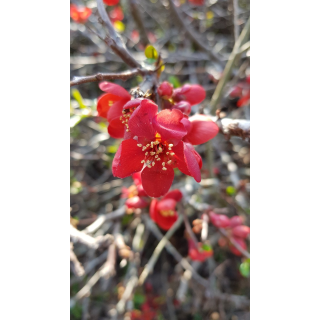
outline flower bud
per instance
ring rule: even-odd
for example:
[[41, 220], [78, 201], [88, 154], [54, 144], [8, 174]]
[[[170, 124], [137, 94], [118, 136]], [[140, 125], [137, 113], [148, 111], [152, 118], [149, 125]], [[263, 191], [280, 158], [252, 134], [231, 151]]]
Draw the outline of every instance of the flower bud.
[[223, 215], [215, 214], [216, 213], [212, 212], [213, 211], [209, 212], [209, 216], [212, 223], [214, 225], [219, 228], [227, 228], [230, 224], [230, 220], [227, 216]]
[[232, 230], [233, 237], [234, 236], [241, 238], [242, 238], [246, 239], [250, 232], [250, 228], [248, 226], [242, 225], [241, 225], [234, 227]]
[[185, 101], [181, 101], [177, 103], [171, 108], [176, 109], [178, 109], [179, 110], [186, 115], [189, 115], [191, 111], [191, 106], [189, 102]]
[[157, 90], [158, 94], [162, 97], [166, 98], [170, 98], [172, 96], [173, 90], [173, 86], [169, 82], [165, 81], [161, 83]]
[[244, 222], [242, 217], [240, 216], [234, 216], [230, 219], [230, 223], [229, 227], [231, 228], [235, 228], [234, 227], [244, 224], [242, 223]]

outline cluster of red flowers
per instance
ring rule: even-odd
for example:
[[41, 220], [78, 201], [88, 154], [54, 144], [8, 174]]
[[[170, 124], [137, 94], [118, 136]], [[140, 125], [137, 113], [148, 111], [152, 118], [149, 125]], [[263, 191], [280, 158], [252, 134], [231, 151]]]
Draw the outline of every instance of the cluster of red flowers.
[[200, 85], [185, 85], [181, 88], [173, 90], [171, 85], [167, 83], [160, 84], [159, 93], [161, 97], [166, 98], [170, 105], [158, 113], [158, 107], [152, 100], [144, 98], [142, 94], [132, 99], [131, 95], [121, 86], [107, 82], [101, 82], [100, 89], [105, 92], [98, 100], [97, 109], [99, 116], [106, 118], [109, 122], [108, 131], [112, 137], [124, 139], [119, 147], [112, 164], [113, 175], [120, 178], [124, 178], [141, 171], [141, 183], [147, 195], [151, 197], [159, 197], [165, 195], [170, 188], [174, 177], [174, 168], [178, 168], [183, 173], [193, 177], [197, 182], [201, 181], [202, 158], [195, 150], [193, 146], [204, 143], [216, 136], [219, 130], [218, 126], [208, 117], [204, 115], [196, 115], [189, 118], [191, 106], [205, 100], [205, 91]]
[[250, 99], [250, 76], [247, 76], [246, 79], [238, 83], [238, 84], [231, 88], [229, 95], [232, 98], [239, 98], [239, 100], [237, 102], [237, 106], [240, 107], [244, 106], [249, 103]]
[[82, 6], [77, 6], [73, 4], [71, 5], [70, 6], [70, 16], [75, 22], [80, 23], [85, 23], [88, 19], [90, 16], [92, 12], [90, 8]]
[[[247, 250], [247, 246], [245, 240], [250, 233], [250, 227], [243, 225], [243, 220], [241, 216], [236, 216], [229, 218], [226, 216], [217, 214], [211, 211], [209, 214], [210, 219], [213, 225], [219, 228], [225, 229], [229, 237], [241, 247], [242, 249]], [[233, 246], [229, 239], [230, 238], [222, 237], [219, 240], [219, 245], [222, 246], [228, 245], [231, 252], [241, 257], [242, 253], [238, 249]]]

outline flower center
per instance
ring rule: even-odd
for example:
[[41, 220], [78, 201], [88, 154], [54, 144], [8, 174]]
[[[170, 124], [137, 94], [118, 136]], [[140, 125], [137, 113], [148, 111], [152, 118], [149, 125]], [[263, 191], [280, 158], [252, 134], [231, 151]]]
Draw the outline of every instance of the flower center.
[[126, 109], [122, 110], [122, 116], [120, 116], [120, 121], [126, 126], [126, 130], [127, 132], [131, 131], [129, 129], [128, 123], [129, 119], [136, 108], [128, 108], [130, 109]]
[[161, 209], [160, 214], [165, 217], [172, 216], [173, 216], [175, 211], [173, 210], [162, 210]]
[[145, 152], [145, 159], [140, 162], [145, 164], [148, 168], [150, 168], [155, 165], [155, 161], [162, 161], [162, 170], [167, 170], [166, 165], [171, 165], [172, 163], [173, 157], [175, 153], [173, 152], [172, 151], [173, 144], [169, 144], [166, 142], [161, 142], [161, 136], [158, 132], [155, 137], [155, 140], [145, 145], [139, 144], [136, 146], [141, 147], [143, 152]]

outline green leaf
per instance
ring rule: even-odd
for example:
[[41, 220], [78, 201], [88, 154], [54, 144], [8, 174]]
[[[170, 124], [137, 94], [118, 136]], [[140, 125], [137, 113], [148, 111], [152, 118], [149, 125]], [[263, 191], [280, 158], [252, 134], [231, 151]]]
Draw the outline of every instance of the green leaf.
[[75, 304], [70, 310], [71, 315], [76, 319], [81, 319], [82, 315], [82, 308], [79, 304]]
[[145, 60], [145, 63], [152, 65], [157, 61], [157, 59], [149, 58]]
[[118, 149], [118, 146], [114, 145], [110, 146], [108, 146], [107, 149], [108, 153], [116, 153]]
[[156, 50], [152, 45], [148, 45], [145, 50], [145, 54], [146, 58], [151, 59], [157, 59], [158, 55], [158, 54]]
[[82, 109], [87, 108], [84, 104], [83, 101], [82, 97], [80, 93], [77, 89], [72, 89], [71, 92], [73, 96], [78, 103], [81, 110]]
[[179, 80], [176, 76], [171, 75], [171, 76], [168, 77], [168, 82], [172, 84], [174, 87], [175, 88], [181, 87], [181, 84]]
[[139, 293], [135, 293], [134, 298], [133, 296], [133, 300], [135, 308], [136, 309], [140, 309], [140, 307], [145, 301], [145, 297], [144, 295]]
[[250, 259], [246, 259], [243, 263], [240, 264], [239, 270], [242, 276], [248, 278], [250, 274]]
[[203, 250], [206, 251], [211, 251], [212, 250], [211, 246], [207, 244], [203, 244], [202, 247]]
[[232, 186], [228, 186], [226, 189], [227, 194], [231, 196], [235, 194], [236, 193], [236, 189]]

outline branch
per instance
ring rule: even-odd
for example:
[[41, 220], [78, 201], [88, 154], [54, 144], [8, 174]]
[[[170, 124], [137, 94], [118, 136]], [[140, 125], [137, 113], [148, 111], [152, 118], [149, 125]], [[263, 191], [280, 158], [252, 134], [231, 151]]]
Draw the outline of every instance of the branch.
[[140, 285], [142, 285], [148, 276], [151, 271], [153, 270], [154, 266], [166, 244], [174, 233], [180, 226], [184, 218], [180, 215], [178, 219], [161, 240], [158, 244], [153, 253], [147, 264], [144, 268], [139, 278], [138, 283]]
[[74, 80], [70, 81], [70, 87], [81, 84], [100, 81], [107, 80], [115, 80], [117, 79], [125, 81], [132, 77], [136, 76], [143, 72], [137, 69], [133, 69], [133, 70], [120, 73], [97, 73], [99, 74], [83, 77], [75, 77]]
[[[224, 118], [217, 122], [217, 123], [220, 128], [223, 134], [224, 134], [230, 138], [232, 136], [236, 136], [240, 137], [244, 140], [246, 139], [250, 139], [250, 120]], [[221, 125], [219, 126], [219, 121]]]
[[141, 16], [139, 9], [137, 6], [137, 1], [135, 0], [129, 0], [130, 7], [132, 15], [133, 18], [139, 30], [141, 42], [144, 46], [147, 46], [149, 43], [147, 32], [142, 19]]
[[81, 243], [88, 247], [90, 249], [95, 250], [101, 247], [107, 248], [113, 241], [113, 237], [114, 238], [112, 235], [108, 234], [94, 238], [78, 230], [71, 225], [70, 226], [70, 233], [71, 241], [74, 243]]
[[141, 66], [128, 51], [121, 37], [116, 31], [113, 26], [107, 14], [102, 0], [97, 0], [97, 6], [99, 14], [102, 20], [108, 31], [109, 35], [104, 40], [110, 47], [127, 65], [133, 68], [137, 68], [141, 67]]
[[235, 43], [239, 37], [239, 28], [238, 19], [239, 11], [238, 4], [238, 0], [233, 0], [233, 19], [234, 29], [234, 33]]
[[[193, 278], [200, 284], [205, 287], [209, 286], [208, 285], [208, 281], [200, 276], [196, 271], [185, 258], [182, 257], [182, 256], [172, 244], [168, 241], [167, 241], [165, 245], [166, 250], [173, 256], [178, 263], [181, 263], [182, 267], [186, 270], [189, 270], [192, 274]], [[158, 228], [151, 219], [147, 216], [142, 216], [143, 219], [147, 226], [154, 235], [159, 241], [164, 237]]]
[[221, 62], [222, 60], [219, 56], [203, 43], [200, 39], [200, 35], [193, 29], [191, 25], [187, 25], [186, 23], [186, 19], [184, 19], [172, 0], [169, 0], [171, 9], [174, 14], [176, 18], [174, 21], [179, 23], [185, 30], [188, 36], [199, 48], [200, 49], [205, 52], [210, 56], [211, 60], [218, 62]]
[[245, 42], [246, 41], [250, 31], [250, 18], [249, 18], [240, 35], [234, 46], [233, 50], [230, 55], [229, 59], [226, 65], [221, 78], [219, 81], [214, 93], [209, 104], [209, 106], [211, 110], [211, 114], [215, 114], [218, 105], [222, 97], [223, 90], [226, 84], [229, 79], [234, 65], [237, 57], [239, 54], [239, 50]]
[[78, 260], [73, 250], [73, 245], [74, 244], [70, 243], [70, 263], [71, 269], [76, 276], [78, 277], [82, 277], [85, 273], [84, 269], [82, 265]]

